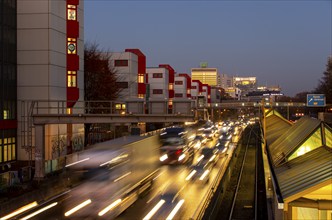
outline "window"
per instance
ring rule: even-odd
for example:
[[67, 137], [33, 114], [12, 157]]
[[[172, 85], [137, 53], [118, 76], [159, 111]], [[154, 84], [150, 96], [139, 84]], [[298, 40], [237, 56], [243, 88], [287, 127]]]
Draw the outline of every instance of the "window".
[[161, 89], [153, 89], [153, 94], [163, 94], [163, 90]]
[[183, 97], [183, 94], [181, 93], [175, 93], [175, 97]]
[[174, 87], [172, 83], [170, 83], [169, 86], [169, 90], [173, 90]]
[[67, 71], [67, 76], [68, 82], [67, 86], [70, 87], [77, 87], [77, 83], [76, 76], [77, 78], [76, 73], [76, 71]]
[[74, 5], [68, 5], [67, 8], [68, 6], [67, 13], [67, 19], [70, 20], [77, 20], [76, 13], [76, 6]]
[[191, 86], [191, 89], [197, 89], [197, 86]]
[[123, 67], [128, 66], [128, 60], [115, 60], [114, 62], [114, 66], [119, 67]]
[[144, 75], [143, 74], [139, 74], [138, 77], [138, 83], [144, 83]]
[[67, 41], [67, 53], [70, 54], [76, 54], [77, 52], [77, 48], [76, 39], [74, 38], [68, 38]]
[[183, 81], [175, 81], [175, 85], [183, 85]]
[[163, 78], [163, 74], [161, 73], [153, 73], [153, 78]]
[[117, 110], [125, 110], [126, 109], [126, 105], [124, 104], [116, 104], [115, 107]]
[[9, 119], [9, 110], [3, 110], [3, 119]]
[[128, 82], [116, 82], [118, 88], [123, 89], [129, 88], [128, 87]]

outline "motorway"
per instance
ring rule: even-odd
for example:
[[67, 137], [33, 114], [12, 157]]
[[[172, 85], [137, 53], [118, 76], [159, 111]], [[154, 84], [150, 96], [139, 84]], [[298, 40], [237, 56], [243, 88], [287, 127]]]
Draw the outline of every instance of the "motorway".
[[[42, 220], [46, 219], [50, 220], [63, 219], [112, 219], [129, 206], [129, 208], [116, 218], [120, 220], [135, 219], [196, 219], [210, 190], [214, 185], [219, 172], [225, 171], [225, 165], [230, 158], [235, 146], [235, 142], [229, 146], [227, 156], [220, 157], [218, 161], [210, 173], [210, 178], [208, 182], [202, 183], [198, 180], [185, 180], [190, 173], [190, 169], [188, 165], [165, 165], [161, 166], [151, 186], [147, 185], [148, 190], [137, 198], [137, 193], [127, 194], [132, 186], [127, 177], [128, 173], [125, 163], [118, 166], [111, 172], [105, 170], [95, 175], [88, 181], [84, 182], [54, 199], [38, 206], [38, 207], [17, 216], [17, 219], [38, 219]], [[206, 144], [210, 147], [214, 146], [217, 140], [215, 138]], [[233, 137], [233, 141], [237, 142], [238, 137]], [[129, 195], [124, 199], [123, 194]], [[195, 155], [194, 162], [198, 159]], [[117, 184], [112, 183], [117, 182]]]

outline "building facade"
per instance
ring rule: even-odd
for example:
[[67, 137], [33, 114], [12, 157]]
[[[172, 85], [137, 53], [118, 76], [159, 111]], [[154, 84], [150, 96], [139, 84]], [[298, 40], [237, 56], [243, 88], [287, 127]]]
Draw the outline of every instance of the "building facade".
[[120, 92], [118, 100], [122, 100], [136, 98], [141, 98], [141, 99], [145, 98], [146, 90], [146, 59], [144, 54], [138, 49], [126, 49], [125, 52], [117, 52], [111, 53], [110, 60], [111, 58], [111, 65], [114, 69], [117, 79], [117, 83], [120, 89]]
[[[44, 108], [42, 113], [49, 114], [55, 113], [59, 110], [56, 106], [63, 103], [67, 114], [78, 113], [83, 110], [77, 110], [76, 107], [83, 105], [84, 95], [84, 4], [84, 0], [70, 0], [64, 1], [46, 0], [42, 1], [24, 0], [17, 0], [17, 80], [18, 132], [17, 136], [18, 148], [18, 159], [22, 161], [29, 161], [35, 159], [36, 153], [34, 147], [34, 127], [29, 124], [29, 110], [33, 101], [38, 101]], [[66, 125], [53, 125], [45, 125], [45, 149], [38, 149], [38, 154], [45, 154], [46, 165], [45, 172], [51, 172], [58, 168], [52, 164], [52, 160], [57, 160], [62, 157], [73, 152], [82, 150], [84, 146], [84, 124]]]
[[175, 76], [174, 87], [174, 91], [175, 93], [174, 98], [191, 98], [191, 79], [189, 75], [187, 74], [178, 74]]
[[17, 54], [16, 50], [17, 44], [17, 19], [16, 14], [17, 6], [16, 1], [7, 0], [5, 1], [0, 1], [0, 173], [5, 172], [14, 164], [10, 164], [17, 160], [17, 94], [16, 90], [17, 82]]
[[203, 84], [207, 84], [211, 86], [218, 86], [218, 72], [217, 68], [209, 68], [205, 67], [207, 68], [192, 68], [191, 71], [191, 76], [192, 80], [200, 80]]
[[242, 97], [247, 95], [250, 92], [257, 90], [257, 82], [256, 77], [233, 77], [234, 88], [235, 86], [241, 90], [241, 95]]

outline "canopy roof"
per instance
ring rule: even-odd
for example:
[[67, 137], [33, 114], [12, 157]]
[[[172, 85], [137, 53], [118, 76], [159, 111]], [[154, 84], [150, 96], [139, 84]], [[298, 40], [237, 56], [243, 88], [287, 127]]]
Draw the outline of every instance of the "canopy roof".
[[[299, 120], [295, 124], [279, 137], [279, 138], [269, 145], [269, 150], [272, 161], [274, 166], [277, 166], [286, 161], [289, 156], [296, 151], [298, 147], [300, 147], [302, 143], [312, 135], [320, 126], [322, 122], [320, 120], [304, 116]], [[322, 143], [320, 143], [318, 147], [322, 145]]]
[[332, 183], [332, 149], [326, 146], [322, 146], [305, 154], [295, 158], [274, 169], [278, 182], [281, 193], [284, 200], [292, 201], [305, 195], [317, 189], [317, 186], [322, 187]]
[[269, 146], [283, 134], [288, 132], [287, 131], [292, 125], [292, 123], [286, 120], [281, 116], [278, 114], [273, 114], [271, 115], [266, 117], [266, 139], [267, 143]]

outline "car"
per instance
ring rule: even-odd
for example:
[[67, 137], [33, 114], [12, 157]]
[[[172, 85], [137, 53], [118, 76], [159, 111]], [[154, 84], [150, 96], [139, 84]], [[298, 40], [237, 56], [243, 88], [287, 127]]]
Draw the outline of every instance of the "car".
[[189, 174], [187, 175], [185, 180], [187, 181], [203, 183], [204, 184], [208, 182], [209, 182], [210, 176], [211, 171], [213, 167], [211, 164], [198, 163], [192, 166], [191, 167]]
[[161, 164], [184, 164], [192, 162], [192, 161], [194, 157], [195, 149], [191, 146], [187, 145], [183, 144], [185, 145], [167, 145], [160, 147], [160, 156], [159, 161], [160, 159]]
[[204, 129], [203, 134], [202, 132], [202, 136], [208, 139], [208, 140], [212, 140], [214, 136], [213, 130], [211, 129]]
[[191, 166], [191, 169], [189, 173], [186, 178], [187, 181], [197, 181], [201, 183], [207, 183], [209, 180], [210, 175], [211, 171], [217, 162], [219, 157], [218, 153], [218, 149], [214, 148], [205, 147], [201, 149], [199, 156], [195, 164]]
[[213, 165], [214, 166], [217, 162], [219, 158], [218, 151], [218, 149], [217, 148], [203, 147], [201, 150], [199, 155], [198, 158], [203, 158], [197, 161], [205, 164], [209, 163]]
[[[194, 138], [194, 142], [195, 140], [200, 143], [202, 145], [206, 144], [207, 142], [207, 138], [202, 136], [203, 135], [196, 135], [195, 139]], [[197, 147], [194, 148], [199, 149], [201, 147], [200, 145], [199, 148]]]
[[218, 151], [218, 154], [221, 156], [227, 155], [226, 154], [229, 147], [230, 141], [226, 140], [222, 140], [218, 142], [215, 146], [215, 147]]

